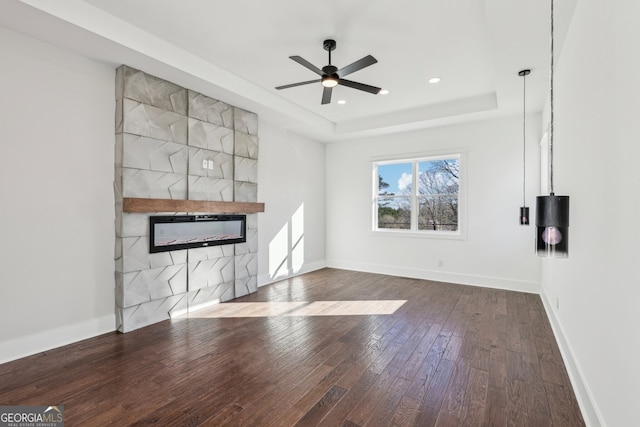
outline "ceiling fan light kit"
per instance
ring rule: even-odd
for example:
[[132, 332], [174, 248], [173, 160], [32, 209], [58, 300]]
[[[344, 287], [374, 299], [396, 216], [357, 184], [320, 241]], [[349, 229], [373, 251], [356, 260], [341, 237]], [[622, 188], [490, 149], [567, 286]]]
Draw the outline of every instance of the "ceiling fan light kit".
[[290, 56], [291, 59], [320, 76], [320, 79], [312, 80], [275, 87], [279, 90], [320, 82], [323, 87], [323, 91], [321, 104], [329, 104], [331, 101], [332, 89], [338, 85], [341, 85], [373, 94], [378, 94], [381, 90], [381, 88], [345, 79], [343, 77], [376, 63], [378, 62], [373, 56], [368, 55], [355, 62], [340, 69], [331, 64], [331, 52], [336, 49], [336, 41], [332, 39], [328, 39], [323, 42], [323, 49], [328, 51], [328, 64], [320, 69], [299, 56]]
[[337, 79], [332, 76], [324, 76], [321, 82], [322, 86], [327, 87], [325, 88], [330, 88], [334, 87], [338, 85], [338, 79]]

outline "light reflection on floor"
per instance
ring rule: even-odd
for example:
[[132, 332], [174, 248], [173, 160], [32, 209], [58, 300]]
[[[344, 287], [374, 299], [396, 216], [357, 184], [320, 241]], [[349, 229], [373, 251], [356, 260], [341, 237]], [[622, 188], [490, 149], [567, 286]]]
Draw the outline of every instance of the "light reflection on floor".
[[195, 318], [217, 318], [250, 317], [295, 316], [338, 316], [361, 315], [391, 315], [404, 304], [407, 300], [358, 300], [354, 301], [316, 301], [270, 302], [230, 302], [217, 304], [191, 313], [184, 317]]

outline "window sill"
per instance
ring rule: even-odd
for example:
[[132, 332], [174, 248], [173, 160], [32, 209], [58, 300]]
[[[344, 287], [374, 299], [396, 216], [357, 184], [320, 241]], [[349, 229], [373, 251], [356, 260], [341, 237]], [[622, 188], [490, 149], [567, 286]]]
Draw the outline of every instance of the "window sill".
[[403, 230], [371, 230], [371, 235], [378, 237], [391, 237], [412, 238], [431, 239], [454, 240], [466, 240], [466, 234], [462, 232], [455, 232], [421, 231], [416, 232]]

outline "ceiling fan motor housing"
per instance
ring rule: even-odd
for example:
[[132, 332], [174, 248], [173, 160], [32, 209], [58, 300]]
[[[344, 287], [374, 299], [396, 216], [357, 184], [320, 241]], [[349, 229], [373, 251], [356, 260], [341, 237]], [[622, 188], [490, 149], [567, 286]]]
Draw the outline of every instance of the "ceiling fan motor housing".
[[338, 68], [332, 65], [327, 65], [322, 68], [323, 73], [326, 75], [338, 77], [337, 74]]

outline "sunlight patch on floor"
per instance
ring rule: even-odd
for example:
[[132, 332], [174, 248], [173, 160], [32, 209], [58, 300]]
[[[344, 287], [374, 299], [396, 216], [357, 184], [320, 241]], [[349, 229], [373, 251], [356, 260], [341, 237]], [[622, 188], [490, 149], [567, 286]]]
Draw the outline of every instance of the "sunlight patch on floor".
[[188, 318], [217, 318], [250, 317], [291, 316], [338, 316], [361, 315], [391, 315], [404, 304], [407, 300], [357, 300], [355, 301], [317, 301], [309, 302], [305, 301], [291, 302], [232, 302], [222, 303], [188, 314]]

